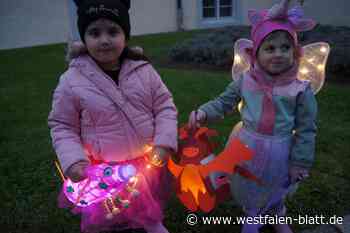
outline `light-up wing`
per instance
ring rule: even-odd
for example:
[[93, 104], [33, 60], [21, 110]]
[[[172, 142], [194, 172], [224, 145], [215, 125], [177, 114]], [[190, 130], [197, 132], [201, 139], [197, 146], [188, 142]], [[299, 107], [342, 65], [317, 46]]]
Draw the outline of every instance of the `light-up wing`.
[[317, 42], [319, 43], [314, 43], [307, 45], [303, 47], [303, 54], [300, 62], [298, 78], [301, 80], [308, 80], [311, 82], [311, 86], [313, 90], [314, 94], [321, 90], [325, 79], [325, 70], [326, 64], [330, 50], [329, 44], [324, 42]]
[[239, 76], [250, 68], [251, 60], [250, 56], [247, 51], [247, 49], [252, 49], [253, 47], [253, 43], [251, 40], [245, 39], [240, 39], [235, 42], [234, 49], [234, 62], [232, 68], [232, 79], [237, 80]]

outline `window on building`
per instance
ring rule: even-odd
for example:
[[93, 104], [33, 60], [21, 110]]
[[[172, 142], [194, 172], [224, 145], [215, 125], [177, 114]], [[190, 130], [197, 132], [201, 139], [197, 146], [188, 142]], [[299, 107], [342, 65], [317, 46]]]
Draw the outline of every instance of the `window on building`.
[[220, 17], [231, 17], [232, 15], [232, 0], [220, 0], [220, 4], [219, 9], [220, 7], [219, 13], [220, 11]]
[[208, 19], [213, 18], [220, 19], [218, 18], [231, 17], [233, 16], [233, 5], [232, 0], [203, 0], [203, 15], [202, 13], [203, 18], [208, 18]]
[[216, 0], [203, 0], [203, 18], [212, 18], [216, 17]]

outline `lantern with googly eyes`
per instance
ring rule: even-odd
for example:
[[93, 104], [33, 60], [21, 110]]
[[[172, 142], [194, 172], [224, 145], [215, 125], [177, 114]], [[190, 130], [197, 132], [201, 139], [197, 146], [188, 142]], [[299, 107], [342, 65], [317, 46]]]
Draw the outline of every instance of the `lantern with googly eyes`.
[[134, 198], [135, 198], [139, 195], [139, 191], [137, 189], [137, 185], [140, 174], [136, 167], [131, 164], [115, 165], [110, 165], [106, 163], [93, 164], [86, 169], [87, 178], [79, 182], [72, 182], [69, 178], [65, 178], [57, 162], [55, 163], [60, 172], [61, 176], [64, 181], [63, 186], [63, 192], [67, 199], [76, 207], [83, 208], [95, 205], [101, 205], [105, 208], [106, 218], [111, 219], [116, 215], [122, 212], [123, 210], [128, 208]]

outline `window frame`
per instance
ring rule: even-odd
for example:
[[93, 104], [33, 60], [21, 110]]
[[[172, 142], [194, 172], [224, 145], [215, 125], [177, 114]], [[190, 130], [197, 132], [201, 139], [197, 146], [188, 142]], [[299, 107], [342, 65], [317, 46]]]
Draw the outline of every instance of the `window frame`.
[[[221, 0], [214, 0], [214, 6], [204, 6], [204, 1], [206, 0], [200, 0], [201, 4], [201, 11], [200, 15], [202, 20], [204, 21], [209, 20], [214, 20], [218, 21], [223, 20], [226, 18], [235, 18], [236, 11], [235, 8], [237, 4], [234, 3], [238, 1], [236, 0], [231, 0], [231, 4], [229, 5], [221, 5]], [[210, 9], [214, 8], [215, 10], [215, 16], [213, 17], [204, 17], [204, 10], [205, 8]], [[231, 15], [229, 16], [221, 16], [220, 13], [220, 9], [224, 7], [225, 8], [231, 7]]]
[[229, 17], [203, 17], [203, 10], [204, 0], [196, 0], [197, 14], [196, 18], [197, 22], [197, 28], [212, 28], [229, 26], [242, 24], [244, 19], [241, 11], [242, 3], [243, 0], [232, 0], [232, 15]]

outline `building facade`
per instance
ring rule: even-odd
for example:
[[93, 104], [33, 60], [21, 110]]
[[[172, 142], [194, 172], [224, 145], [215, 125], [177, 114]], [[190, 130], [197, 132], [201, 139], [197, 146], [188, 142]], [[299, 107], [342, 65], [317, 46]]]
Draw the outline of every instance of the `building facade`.
[[[234, 25], [244, 25], [248, 24], [247, 13], [248, 9], [260, 9], [269, 7], [279, 0], [131, 0], [131, 6], [130, 13], [132, 28], [131, 35], [138, 35], [173, 31], [180, 30], [186, 30]], [[77, 39], [75, 12], [73, 0], [37, 0], [33, 1], [23, 0], [0, 0], [0, 49], [5, 49], [55, 43], [66, 42], [68, 38]], [[338, 26], [350, 26], [350, 16], [346, 11], [350, 6], [350, 0], [333, 0], [331, 7], [329, 0], [304, 0], [304, 7], [307, 15], [313, 18], [322, 24], [326, 24]]]

